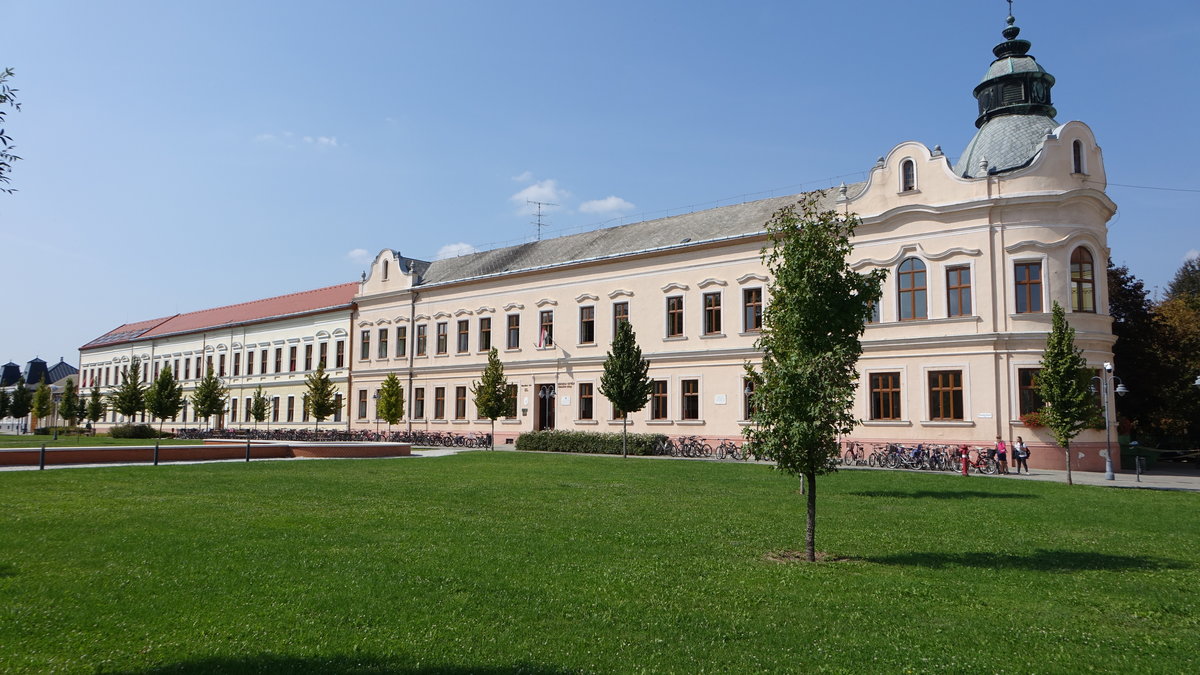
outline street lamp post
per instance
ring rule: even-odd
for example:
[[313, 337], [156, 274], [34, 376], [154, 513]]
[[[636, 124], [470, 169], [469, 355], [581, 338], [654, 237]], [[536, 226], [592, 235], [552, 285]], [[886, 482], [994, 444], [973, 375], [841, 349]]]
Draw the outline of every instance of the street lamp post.
[[378, 401], [381, 395], [377, 389], [372, 396], [375, 406], [375, 414], [376, 434], [378, 437], [380, 418], [379, 420]]
[[[1100, 375], [1091, 377], [1092, 382], [1099, 382], [1102, 399], [1106, 436], [1106, 467], [1105, 480], [1116, 480], [1113, 468], [1111, 444], [1111, 433], [1112, 421], [1110, 413], [1109, 393], [1114, 380], [1116, 381], [1115, 394], [1124, 395], [1129, 391], [1119, 377], [1113, 375], [1113, 364], [1105, 361]], [[1089, 389], [1092, 393], [1096, 392], [1095, 385], [1090, 385]]]

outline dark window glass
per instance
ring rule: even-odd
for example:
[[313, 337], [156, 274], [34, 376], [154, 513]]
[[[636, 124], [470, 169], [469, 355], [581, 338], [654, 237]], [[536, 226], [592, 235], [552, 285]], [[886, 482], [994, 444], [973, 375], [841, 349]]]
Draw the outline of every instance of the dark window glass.
[[758, 332], [762, 329], [763, 315], [763, 297], [761, 288], [748, 288], [743, 290], [743, 332]]
[[479, 319], [479, 351], [489, 351], [491, 348], [491, 317], [483, 317]]
[[684, 331], [683, 302], [683, 296], [671, 296], [666, 299], [666, 333], [667, 337], [675, 337], [682, 336]]
[[538, 347], [548, 347], [553, 346], [553, 311], [549, 310], [539, 312], [539, 336]]
[[668, 413], [668, 392], [667, 381], [663, 380], [653, 380], [652, 385], [651, 408], [651, 419], [658, 420], [663, 419], [667, 419]]
[[681, 381], [681, 419], [686, 420], [697, 420], [700, 418], [699, 409], [699, 380], [690, 379]]
[[1042, 313], [1041, 262], [1025, 262], [1016, 264], [1014, 269], [1015, 277], [1015, 307], [1017, 313]]
[[948, 316], [968, 316], [972, 315], [971, 300], [971, 287], [970, 268], [966, 266], [947, 267]]
[[887, 373], [870, 373], [871, 420], [901, 420], [901, 399], [900, 372], [889, 372]]
[[1071, 272], [1072, 310], [1076, 312], [1087, 312], [1092, 313], [1096, 312], [1094, 263], [1090, 251], [1083, 247], [1078, 247], [1073, 252], [1071, 258]]
[[593, 383], [580, 383], [578, 386], [579, 412], [579, 419], [584, 420], [589, 420], [593, 419]]
[[427, 352], [427, 324], [421, 324], [416, 327], [415, 356], [425, 356]]
[[469, 351], [469, 320], [459, 320], [457, 323], [457, 353], [465, 353]]
[[591, 344], [595, 342], [595, 314], [593, 306], [580, 307], [580, 317], [579, 342], [582, 344]]
[[900, 321], [923, 319], [927, 318], [927, 299], [926, 268], [923, 262], [915, 258], [909, 258], [902, 262], [898, 271], [899, 305], [899, 317]]
[[519, 349], [520, 329], [520, 315], [515, 314], [507, 315], [507, 336], [506, 349]]
[[448, 324], [445, 322], [440, 322], [436, 324], [436, 354], [446, 354], [448, 349]]
[[931, 371], [928, 375], [929, 379], [930, 419], [934, 421], [944, 421], [963, 420], [963, 396], [962, 371]]

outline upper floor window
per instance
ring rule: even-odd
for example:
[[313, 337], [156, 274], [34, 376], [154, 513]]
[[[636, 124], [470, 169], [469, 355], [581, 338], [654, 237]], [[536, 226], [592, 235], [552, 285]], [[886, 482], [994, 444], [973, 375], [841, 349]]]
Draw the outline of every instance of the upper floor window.
[[1073, 173], [1078, 174], [1086, 174], [1086, 169], [1084, 161], [1083, 149], [1082, 142], [1078, 140], [1074, 140], [1072, 146], [1072, 159]]
[[388, 344], [390, 331], [386, 328], [380, 328], [378, 331], [378, 347], [377, 358], [382, 359], [387, 359], [389, 356], [389, 346]]
[[491, 348], [491, 317], [481, 317], [479, 320], [479, 351], [489, 351]]
[[369, 330], [362, 330], [360, 334], [360, 360], [365, 360], [370, 358], [370, 343], [371, 339]]
[[[313, 354], [313, 344], [305, 344], [305, 362], [304, 369], [307, 371], [312, 370]], [[236, 369], [236, 355], [235, 357], [235, 371]]]
[[1015, 298], [1015, 308], [1017, 313], [1042, 313], [1042, 296], [1041, 261], [1037, 262], [1022, 262], [1016, 263], [1014, 268]]
[[457, 353], [465, 353], [469, 351], [469, 320], [459, 320], [457, 324]]
[[226, 375], [226, 354], [220, 354], [218, 358], [218, 376], [223, 377]]
[[407, 326], [398, 326], [396, 329], [396, 357], [401, 358], [405, 357], [407, 354]]
[[421, 324], [416, 327], [415, 348], [415, 356], [426, 356], [427, 352], [427, 324]]
[[389, 275], [389, 261], [384, 260], [382, 264], [382, 280], [387, 282]]
[[721, 294], [717, 292], [703, 294], [703, 323], [705, 335], [715, 335], [721, 333]]
[[[318, 346], [318, 367], [326, 367], [327, 363], [328, 342], [321, 342]], [[248, 360], [248, 366], [251, 364]]]
[[295, 372], [297, 369], [297, 362], [298, 350], [297, 346], [290, 346], [289, 349], [289, 372]]
[[666, 299], [666, 337], [677, 337], [682, 336], [684, 331], [683, 308], [683, 296], [671, 296]]
[[344, 366], [345, 358], [345, 340], [338, 340], [335, 345], [335, 368], [341, 368]]
[[1094, 261], [1090, 251], [1084, 247], [1078, 247], [1073, 252], [1071, 258], [1071, 292], [1072, 310], [1076, 312], [1096, 312]]
[[595, 342], [595, 308], [591, 306], [580, 307], [580, 317], [579, 340], [579, 344], [591, 344]]
[[[232, 373], [234, 377], [240, 375], [240, 371], [241, 353], [236, 351], [233, 356], [233, 368]], [[157, 364], [156, 367], [157, 370]]]
[[906, 159], [901, 164], [901, 192], [916, 190], [916, 178], [915, 165], [914, 161], [910, 159]]
[[758, 332], [762, 330], [763, 316], [763, 297], [761, 288], [748, 288], [743, 290], [743, 332]]
[[448, 326], [447, 322], [438, 322], [436, 325], [436, 354], [442, 355], [447, 353], [448, 347]]
[[927, 318], [927, 296], [926, 267], [921, 260], [914, 258], [908, 258], [902, 262], [898, 269], [899, 317], [900, 321], [923, 319]]
[[[274, 361], [274, 372], [278, 373], [282, 372], [283, 347], [275, 348]], [[197, 372], [197, 377], [200, 377], [200, 362], [197, 358], [196, 370]]]
[[553, 346], [553, 310], [544, 310], [539, 313], [539, 324], [538, 347], [549, 347]]
[[619, 324], [623, 322], [629, 322], [629, 302], [617, 302], [613, 304], [613, 335], [616, 335]]
[[971, 298], [971, 283], [970, 266], [954, 266], [947, 268], [947, 283], [948, 315], [952, 317], [957, 316], [968, 316], [972, 315]]
[[520, 321], [520, 314], [511, 314], [507, 315], [506, 346], [507, 349], [519, 349]]

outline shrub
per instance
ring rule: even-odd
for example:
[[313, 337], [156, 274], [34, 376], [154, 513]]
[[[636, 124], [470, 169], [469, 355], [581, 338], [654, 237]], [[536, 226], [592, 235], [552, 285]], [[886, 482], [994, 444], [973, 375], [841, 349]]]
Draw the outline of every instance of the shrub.
[[56, 428], [59, 435], [77, 435], [83, 432], [79, 427], [63, 426], [47, 426], [45, 427], [40, 427], [34, 430], [32, 434], [39, 435], [53, 435]]
[[1044, 427], [1045, 425], [1040, 411], [1035, 411], [1021, 415], [1020, 419], [1023, 425], [1029, 428], [1035, 428]]
[[152, 426], [145, 424], [127, 424], [114, 426], [110, 430], [109, 435], [114, 438], [150, 439], [157, 437], [157, 432]]
[[[622, 454], [622, 435], [618, 433], [604, 433], [555, 430], [525, 432], [517, 438], [516, 449], [526, 451], [546, 451], [594, 454]], [[628, 453], [635, 455], [652, 455], [656, 444], [666, 436], [659, 434], [628, 434]]]

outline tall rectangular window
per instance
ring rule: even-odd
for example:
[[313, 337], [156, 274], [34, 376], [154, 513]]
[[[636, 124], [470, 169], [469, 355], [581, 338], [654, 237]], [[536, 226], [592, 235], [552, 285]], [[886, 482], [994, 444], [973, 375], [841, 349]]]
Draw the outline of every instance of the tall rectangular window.
[[318, 367], [328, 367], [327, 358], [328, 346], [328, 342], [321, 342], [318, 346]]
[[666, 380], [652, 380], [651, 410], [651, 419], [656, 420], [668, 419], [668, 388]]
[[218, 358], [218, 376], [223, 378], [226, 374], [226, 354], [220, 354]]
[[309, 371], [313, 369], [313, 344], [306, 344], [304, 352], [304, 370]]
[[387, 328], [378, 328], [378, 334], [377, 359], [385, 359], [389, 358], [389, 336], [390, 330]]
[[294, 422], [295, 416], [295, 396], [287, 396], [287, 403], [286, 422]]
[[396, 329], [396, 358], [404, 358], [407, 354], [407, 326], [398, 326]]
[[615, 338], [619, 324], [629, 322], [629, 302], [615, 302], [613, 305], [613, 334]]
[[520, 329], [520, 315], [516, 314], [507, 315], [506, 349], [519, 349]]
[[262, 349], [260, 355], [260, 374], [265, 375], [269, 373], [268, 366], [269, 363], [268, 358], [268, 349]]
[[579, 341], [580, 344], [593, 344], [595, 341], [595, 310], [594, 306], [585, 306], [580, 308]]
[[459, 386], [455, 388], [455, 420], [464, 420], [467, 416], [467, 388], [464, 386]]
[[962, 372], [957, 370], [950, 371], [932, 371], [928, 372], [930, 420], [935, 421], [951, 421], [964, 420]]
[[491, 348], [491, 317], [481, 317], [478, 324], [479, 334], [478, 347], [479, 351], [489, 351]]
[[763, 297], [761, 288], [748, 288], [743, 290], [743, 331], [748, 333], [761, 331], [763, 318]]
[[[203, 370], [203, 375], [207, 375], [209, 371], [213, 371], [213, 358], [211, 355], [206, 357], [206, 367], [204, 371]], [[200, 372], [199, 365], [197, 369], [198, 375]], [[143, 373], [143, 380], [147, 379]]]
[[295, 372], [297, 369], [297, 362], [298, 350], [297, 346], [291, 346], [289, 349], [289, 372]]
[[335, 368], [343, 368], [345, 361], [345, 340], [338, 340], [335, 345]]
[[594, 396], [592, 383], [579, 383], [578, 388], [579, 414], [579, 419], [584, 420], [589, 420], [593, 419], [593, 403]]
[[310, 421], [310, 416], [308, 402], [308, 395], [304, 394], [301, 399], [300, 407], [301, 411], [301, 421], [306, 423]]
[[539, 324], [538, 347], [549, 347], [553, 346], [553, 310], [544, 310], [539, 313]]
[[469, 320], [459, 320], [457, 323], [457, 353], [467, 353], [469, 350]]
[[695, 379], [686, 379], [681, 381], [681, 420], [699, 420], [700, 414], [699, 381]]
[[448, 326], [447, 322], [438, 322], [436, 325], [436, 351], [435, 353], [439, 355], [446, 354], [448, 350]]
[[505, 415], [508, 419], [513, 419], [517, 418], [518, 400], [518, 385], [509, 383], [506, 387], [505, 400], [507, 408]]
[[703, 308], [704, 314], [703, 319], [704, 335], [715, 335], [721, 333], [721, 293], [717, 292], [705, 293], [703, 296]]
[[237, 421], [238, 411], [238, 398], [230, 398], [230, 420], [235, 423]]
[[1017, 313], [1042, 313], [1041, 262], [1024, 262], [1016, 264], [1014, 269], [1015, 289], [1015, 308]]
[[427, 355], [427, 324], [421, 324], [416, 327], [415, 356], [422, 357]]
[[753, 380], [748, 378], [743, 378], [743, 420], [751, 420], [755, 412], [754, 401], [754, 393], [755, 385]]
[[425, 387], [415, 387], [413, 395], [413, 415], [414, 419], [425, 419]]
[[233, 355], [232, 375], [236, 377], [240, 375], [240, 371], [241, 353], [236, 351]]
[[276, 396], [272, 398], [272, 422], [279, 422], [280, 418], [280, 398]]
[[366, 419], [368, 408], [368, 391], [364, 389], [359, 389], [358, 396], [357, 415], [358, 419]]
[[[191, 379], [191, 359], [184, 359], [184, 379]], [[108, 371], [106, 368], [105, 373], [105, 385], [108, 386]]]
[[342, 393], [337, 393], [334, 398], [335, 408], [333, 419], [334, 422], [341, 422], [344, 409], [344, 401]]
[[1018, 375], [1019, 414], [1023, 415], [1042, 410], [1044, 403], [1038, 387], [1037, 378], [1041, 368], [1019, 368]]
[[362, 330], [360, 333], [360, 349], [359, 356], [360, 360], [366, 360], [370, 358], [370, 343], [371, 339], [369, 330]]
[[916, 258], [908, 258], [899, 265], [897, 275], [899, 320], [903, 321], [914, 320], [922, 320], [928, 318], [927, 307], [927, 295], [928, 291], [926, 277], [927, 269], [924, 262]]
[[948, 315], [952, 317], [957, 316], [968, 316], [972, 315], [971, 298], [971, 282], [969, 266], [952, 266], [947, 269]]
[[885, 373], [871, 373], [869, 379], [871, 403], [870, 420], [901, 420], [901, 399], [900, 372], [887, 372]]
[[434, 419], [445, 419], [445, 387], [435, 387], [434, 392]]
[[682, 336], [684, 331], [683, 302], [683, 296], [671, 296], [666, 298], [666, 337], [677, 337]]
[[[247, 397], [244, 399], [244, 403], [243, 410], [244, 408], [243, 419], [244, 422], [250, 422], [252, 418], [252, 398]], [[248, 362], [249, 365], [249, 359]]]
[[276, 347], [274, 355], [274, 372], [279, 373], [283, 371], [283, 347]]

